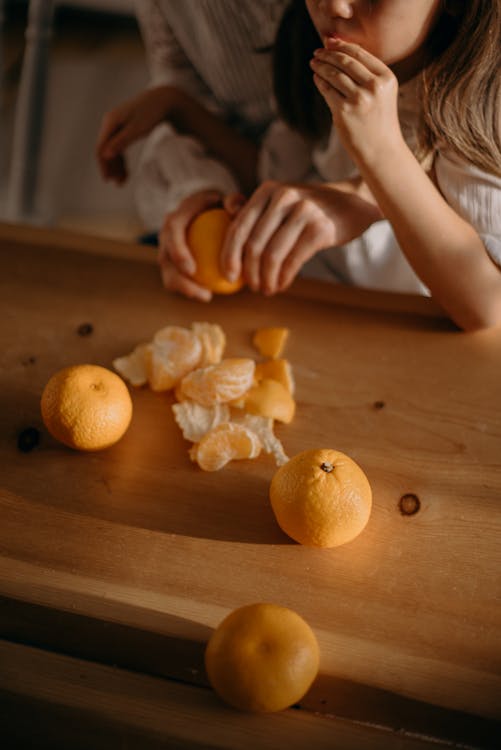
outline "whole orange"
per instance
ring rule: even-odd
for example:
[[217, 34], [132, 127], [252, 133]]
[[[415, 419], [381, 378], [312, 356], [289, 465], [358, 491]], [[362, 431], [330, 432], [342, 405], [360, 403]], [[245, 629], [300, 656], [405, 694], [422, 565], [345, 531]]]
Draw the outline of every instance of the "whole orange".
[[196, 263], [196, 271], [192, 278], [197, 283], [217, 294], [232, 294], [241, 289], [244, 283], [243, 278], [238, 279], [234, 282], [228, 281], [223, 275], [220, 268], [220, 255], [226, 233], [231, 221], [231, 217], [224, 209], [214, 208], [203, 212], [197, 216], [189, 226], [187, 234], [187, 242]]
[[99, 450], [111, 446], [121, 438], [129, 426], [132, 416], [132, 403], [128, 389], [123, 380], [110, 370], [96, 365], [82, 364], [65, 368], [55, 373], [45, 386], [41, 399], [42, 418], [49, 432], [59, 441], [72, 448], [87, 451]]
[[332, 449], [315, 449], [304, 451], [293, 457], [276, 472], [270, 485], [270, 501], [278, 523], [284, 532], [301, 544], [318, 547], [335, 547], [352, 540], [363, 530], [369, 519], [372, 503], [372, 491], [365, 473], [348, 455]]
[[285, 607], [267, 603], [259, 603], [244, 606], [233, 611], [223, 620], [213, 633], [208, 643], [205, 654], [205, 664], [209, 680], [213, 688], [224, 701], [241, 710], [257, 712], [267, 712], [278, 711], [288, 707], [300, 700], [311, 686], [318, 672], [319, 664], [319, 652], [317, 640], [310, 626], [295, 612]]

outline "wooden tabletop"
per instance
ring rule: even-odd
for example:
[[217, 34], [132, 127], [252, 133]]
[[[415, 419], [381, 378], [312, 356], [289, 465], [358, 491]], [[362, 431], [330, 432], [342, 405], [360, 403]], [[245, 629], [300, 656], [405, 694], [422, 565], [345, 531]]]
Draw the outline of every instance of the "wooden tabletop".
[[[126, 735], [132, 747], [202, 747], [244, 747], [347, 747], [415, 748], [430, 745], [429, 737], [473, 747], [498, 747], [501, 709], [500, 585], [501, 469], [501, 329], [469, 334], [456, 331], [430, 299], [372, 292], [302, 280], [285, 294], [267, 299], [248, 292], [202, 304], [169, 294], [162, 288], [151, 248], [42, 229], [0, 224], [1, 384], [0, 597], [0, 717], [13, 738], [30, 734], [26, 711], [56, 747], [65, 747], [70, 734], [78, 747], [118, 747]], [[204, 473], [188, 460], [188, 447], [171, 415], [172, 396], [133, 389], [134, 417], [127, 435], [111, 449], [93, 454], [76, 453], [55, 442], [44, 429], [39, 410], [40, 393], [51, 374], [65, 365], [88, 362], [107, 366], [167, 324], [188, 325], [200, 319], [221, 324], [227, 335], [227, 355], [258, 357], [250, 342], [253, 330], [266, 325], [287, 326], [291, 332], [286, 351], [296, 379], [297, 412], [293, 423], [276, 428], [288, 455], [313, 447], [332, 447], [349, 454], [364, 468], [374, 490], [374, 507], [368, 526], [356, 540], [335, 550], [313, 550], [293, 543], [278, 529], [268, 501], [268, 487], [276, 467], [269, 456], [233, 463], [218, 473]], [[315, 630], [321, 649], [321, 674], [299, 707], [273, 716], [248, 716], [224, 707], [208, 688], [202, 653], [211, 631], [233, 608], [256, 601], [271, 601], [297, 610]], [[28, 427], [39, 431], [40, 441], [30, 452], [19, 451], [18, 436]], [[81, 727], [77, 740], [70, 728], [76, 719]]]

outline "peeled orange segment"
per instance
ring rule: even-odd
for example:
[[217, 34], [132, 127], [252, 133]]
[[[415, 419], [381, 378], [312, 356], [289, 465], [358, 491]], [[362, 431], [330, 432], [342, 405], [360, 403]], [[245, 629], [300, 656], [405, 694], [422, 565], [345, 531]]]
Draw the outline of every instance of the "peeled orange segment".
[[112, 364], [115, 370], [126, 380], [132, 385], [138, 387], [145, 385], [148, 380], [146, 363], [147, 355], [147, 344], [139, 344], [130, 354], [115, 359]]
[[222, 469], [229, 461], [237, 459], [252, 459], [257, 457], [261, 450], [261, 443], [256, 434], [243, 425], [227, 422], [219, 425], [210, 431], [196, 444], [190, 450], [189, 454], [191, 459], [196, 462], [204, 471], [216, 471]]
[[268, 417], [286, 423], [290, 423], [294, 417], [295, 411], [295, 402], [290, 394], [282, 384], [274, 380], [265, 378], [251, 388], [245, 396], [244, 405], [244, 410], [252, 414]]
[[262, 356], [275, 359], [280, 357], [284, 349], [289, 333], [289, 329], [282, 327], [270, 327], [259, 329], [255, 332], [253, 338], [253, 344]]
[[193, 332], [198, 338], [202, 346], [202, 352], [198, 367], [205, 367], [209, 365], [219, 363], [222, 358], [226, 344], [226, 337], [222, 328], [218, 325], [205, 322], [194, 322], [191, 327]]
[[206, 407], [189, 400], [179, 403], [173, 404], [172, 408], [175, 419], [182, 432], [184, 438], [192, 442], [199, 442], [205, 434], [222, 423], [230, 421], [230, 408], [225, 404], [216, 404], [210, 407]]
[[241, 289], [244, 283], [243, 277], [231, 283], [224, 277], [219, 264], [221, 251], [227, 230], [231, 222], [231, 218], [225, 210], [220, 208], [216, 208], [205, 211], [197, 216], [188, 228], [187, 237], [187, 242], [196, 264], [196, 270], [193, 276], [195, 282], [217, 294], [232, 294]]
[[181, 382], [180, 395], [184, 398], [188, 398], [205, 406], [210, 406], [217, 403], [227, 403], [240, 397], [252, 386], [255, 366], [254, 360], [242, 358], [224, 359], [217, 364], [195, 370], [189, 373]]
[[238, 424], [242, 424], [257, 435], [265, 452], [272, 455], [275, 459], [277, 466], [285, 464], [289, 459], [284, 450], [282, 443], [275, 435], [273, 431], [273, 421], [271, 418], [239, 412], [232, 413], [232, 421]]
[[202, 353], [202, 345], [198, 337], [190, 330], [176, 326], [167, 326], [156, 333], [151, 344], [148, 345], [146, 352], [146, 365], [150, 387], [154, 391], [164, 391], [172, 388], [188, 373], [198, 366]]
[[291, 365], [287, 359], [270, 359], [256, 364], [255, 373], [256, 382], [265, 379], [275, 380], [281, 383], [292, 396], [294, 394], [295, 386]]

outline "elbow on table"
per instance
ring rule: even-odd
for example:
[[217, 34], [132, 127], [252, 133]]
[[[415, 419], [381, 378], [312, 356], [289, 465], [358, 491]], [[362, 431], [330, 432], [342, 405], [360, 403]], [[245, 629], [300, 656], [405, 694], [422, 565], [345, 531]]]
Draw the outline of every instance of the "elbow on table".
[[501, 327], [501, 288], [497, 292], [494, 298], [486, 298], [473, 308], [466, 310], [462, 310], [461, 315], [450, 315], [455, 322], [464, 332], [472, 332], [490, 329], [497, 327]]

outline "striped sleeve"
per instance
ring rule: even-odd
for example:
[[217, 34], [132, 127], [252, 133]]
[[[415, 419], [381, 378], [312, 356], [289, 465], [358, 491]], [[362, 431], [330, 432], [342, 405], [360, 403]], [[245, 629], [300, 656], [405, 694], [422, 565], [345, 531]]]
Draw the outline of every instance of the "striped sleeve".
[[182, 89], [194, 96], [208, 96], [208, 89], [198, 75], [178, 41], [163, 11], [159, 0], [135, 0], [135, 10], [145, 49], [150, 76], [150, 86], [167, 85], [172, 85]]

